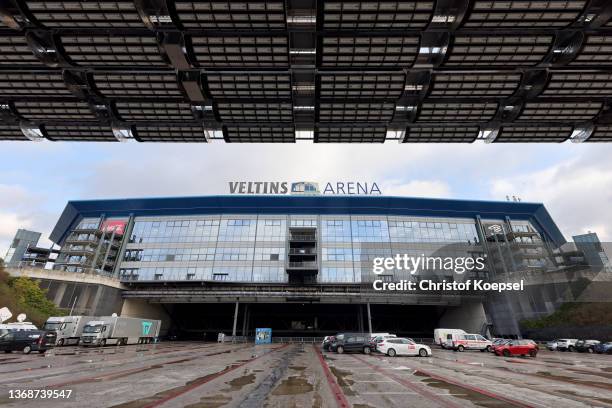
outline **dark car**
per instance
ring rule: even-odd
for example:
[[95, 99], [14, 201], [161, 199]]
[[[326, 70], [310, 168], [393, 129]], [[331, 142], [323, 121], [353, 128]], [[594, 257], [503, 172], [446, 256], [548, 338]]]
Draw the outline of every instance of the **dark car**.
[[601, 343], [594, 346], [594, 351], [599, 354], [612, 354], [612, 342], [607, 342], [605, 343]]
[[51, 332], [36, 330], [25, 330], [21, 331], [11, 331], [5, 334], [0, 337], [0, 351], [7, 353], [14, 351], [21, 351], [25, 354], [28, 354], [33, 351], [37, 351], [42, 354], [52, 347], [55, 342], [55, 335]]
[[581, 352], [585, 352], [592, 353], [596, 350], [594, 349], [596, 345], [600, 344], [600, 341], [596, 340], [579, 340], [576, 344], [576, 351]]
[[335, 341], [330, 344], [330, 351], [334, 351], [341, 354], [345, 352], [362, 352], [368, 355], [373, 349], [370, 343], [370, 336], [366, 333], [343, 333], [335, 336]]
[[515, 355], [536, 357], [539, 350], [538, 345], [534, 341], [530, 340], [510, 340], [510, 341], [500, 344], [494, 347], [494, 353], [499, 356], [509, 357], [510, 356]]

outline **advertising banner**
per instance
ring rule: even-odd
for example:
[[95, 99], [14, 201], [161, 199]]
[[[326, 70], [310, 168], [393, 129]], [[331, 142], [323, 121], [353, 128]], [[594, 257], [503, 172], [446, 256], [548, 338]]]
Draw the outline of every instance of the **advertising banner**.
[[126, 221], [118, 220], [107, 220], [102, 223], [100, 230], [104, 232], [108, 232], [112, 233], [114, 231], [116, 235], [123, 235], [125, 232], [125, 230], [127, 223]]
[[272, 329], [270, 328], [256, 328], [255, 345], [262, 344], [270, 344], [272, 341]]

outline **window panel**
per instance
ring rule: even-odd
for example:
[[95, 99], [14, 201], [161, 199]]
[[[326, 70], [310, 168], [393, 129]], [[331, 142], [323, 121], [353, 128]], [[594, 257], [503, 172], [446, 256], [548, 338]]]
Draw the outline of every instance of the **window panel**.
[[291, 103], [227, 103], [219, 102], [217, 105], [217, 111], [222, 121], [239, 122], [291, 122], [293, 119], [293, 111]]
[[289, 59], [288, 38], [284, 36], [246, 36], [209, 37], [193, 36], [191, 40], [195, 57], [200, 66], [205, 67], [288, 67]]
[[562, 97], [579, 96], [593, 96], [608, 97], [612, 96], [612, 73], [569, 73], [553, 72], [548, 83], [546, 88], [541, 95], [544, 97], [554, 97], [558, 96]]
[[488, 74], [472, 73], [460, 74], [456, 73], [450, 74], [438, 73], [433, 76], [433, 86], [429, 96], [434, 97], [507, 97], [512, 95], [518, 88], [521, 78], [521, 74]]
[[315, 137], [315, 142], [320, 143], [343, 143], [376, 142], [384, 142], [386, 135], [386, 127], [363, 127], [341, 126], [332, 126], [326, 127], [320, 126], [316, 128]]
[[37, 73], [14, 73], [0, 72], [0, 94], [7, 96], [27, 97], [28, 96], [73, 96], [71, 92], [66, 88], [61, 72]]
[[115, 105], [117, 112], [123, 120], [130, 121], [158, 120], [179, 121], [193, 121], [194, 119], [191, 110], [190, 105], [185, 103], [178, 103], [138, 102], [117, 102]]
[[472, 9], [463, 26], [467, 28], [513, 28], [517, 27], [534, 28], [559, 28], [567, 26], [574, 22], [581, 14], [587, 2], [583, 1], [551, 0], [546, 1], [538, 0], [533, 1], [517, 0], [493, 1], [479, 0], [474, 2]]
[[440, 126], [433, 127], [409, 127], [404, 142], [415, 143], [470, 143], [475, 141], [478, 135], [479, 129], [478, 127], [462, 127]]
[[425, 28], [431, 17], [434, 5], [433, 1], [335, 1], [324, 1], [323, 6], [323, 25], [325, 29], [394, 29]]
[[322, 67], [351, 67], [355, 66], [372, 67], [388, 66], [397, 67], [407, 67], [412, 66], [418, 52], [417, 48], [419, 41], [419, 37], [384, 37], [323, 37], [322, 42]]
[[227, 1], [183, 1], [179, 0], [174, 2], [177, 14], [182, 25], [186, 28], [211, 29], [284, 29], [286, 25], [285, 20], [285, 12], [284, 1], [237, 1], [233, 2]]
[[0, 122], [0, 140], [4, 141], [8, 140], [17, 141], [29, 141], [23, 134], [21, 130], [19, 125], [15, 124], [8, 124]]
[[319, 110], [319, 121], [324, 122], [359, 122], [363, 121], [374, 122], [387, 122], [392, 120], [395, 108], [395, 104], [391, 103], [338, 103], [329, 103], [321, 102]]
[[598, 114], [603, 105], [602, 103], [587, 102], [557, 103], [545, 103], [527, 102], [520, 115], [516, 120], [535, 121], [541, 122], [548, 121], [576, 121], [592, 119]]
[[547, 35], [533, 36], [510, 36], [506, 37], [489, 35], [490, 36], [473, 36], [457, 35], [450, 50], [448, 58], [444, 65], [449, 66], [505, 66], [509, 65], [520, 66], [527, 66], [536, 65], [544, 59], [553, 43], [553, 37]]
[[116, 35], [104, 36], [91, 36], [80, 35], [76, 36], [61, 36], [62, 45], [66, 54], [75, 64], [83, 66], [149, 66], [165, 67], [167, 65], [163, 59], [154, 36], [146, 37], [142, 36], [136, 37], [129, 37]]
[[405, 76], [399, 73], [395, 74], [332, 74], [321, 73], [319, 76], [320, 80], [320, 97], [323, 99], [327, 98], [332, 99], [349, 99], [358, 98], [395, 100], [401, 96], [404, 90]]
[[224, 136], [227, 142], [247, 142], [270, 143], [274, 142], [289, 143], [295, 142], [295, 131], [293, 127], [289, 126], [280, 128], [266, 127], [250, 127], [226, 126], [224, 129]]
[[62, 125], [46, 125], [45, 128], [48, 135], [48, 139], [56, 141], [81, 141], [112, 142], [117, 141], [110, 127], [111, 126], [105, 127], [93, 124], [91, 125], [83, 125], [66, 124]]
[[592, 134], [585, 142], [612, 142], [612, 126], [601, 125], [597, 125], [594, 130]]
[[452, 122], [459, 121], [487, 121], [493, 118], [497, 110], [498, 103], [432, 103], [424, 102], [421, 108], [417, 121], [422, 122], [441, 122], [448, 121]]
[[134, 97], [157, 98], [162, 97], [174, 97], [182, 99], [182, 95], [178, 87], [175, 75], [171, 74], [147, 74], [141, 73], [133, 74], [125, 73], [117, 74], [93, 73], [94, 81], [99, 91], [103, 96], [112, 97], [119, 99]]
[[500, 130], [498, 137], [494, 141], [495, 143], [514, 142], [520, 143], [531, 142], [562, 142], [568, 139], [571, 134], [573, 129], [571, 126], [555, 127], [531, 126], [503, 126]]
[[176, 126], [148, 126], [138, 125], [136, 128], [136, 138], [141, 141], [146, 142], [206, 142], [204, 131], [201, 125], [196, 125], [190, 126], [186, 125]]
[[585, 43], [577, 56], [569, 65], [609, 65], [612, 61], [612, 37], [608, 36], [599, 36], [591, 35], [586, 38]]
[[80, 120], [95, 120], [96, 117], [90, 108], [88, 103], [84, 102], [62, 102], [58, 101], [48, 102], [21, 102], [17, 101], [14, 104], [20, 116], [30, 120], [38, 120], [42, 119], [59, 120], [71, 119]]
[[291, 80], [289, 74], [256, 74], [244, 73], [238, 74], [218, 73], [210, 73], [206, 75], [207, 83], [207, 89], [213, 98], [223, 99], [236, 98], [260, 98], [291, 99]]
[[43, 64], [36, 58], [26, 42], [25, 36], [21, 35], [16, 36], [2, 35], [0, 38], [0, 55], [2, 56], [0, 59], [0, 66], [19, 66], [24, 65], [28, 66], [32, 65], [37, 66], [43, 66]]
[[40, 1], [26, 0], [28, 9], [38, 21], [46, 27], [61, 28], [144, 28], [143, 23], [134, 6], [133, 1], [76, 1], [72, 0], [52, 1]]

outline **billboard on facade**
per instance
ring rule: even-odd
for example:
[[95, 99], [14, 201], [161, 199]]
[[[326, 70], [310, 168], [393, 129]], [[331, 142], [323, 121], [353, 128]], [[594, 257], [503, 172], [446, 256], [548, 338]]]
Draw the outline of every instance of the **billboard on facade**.
[[126, 221], [118, 220], [105, 220], [101, 225], [100, 230], [104, 232], [108, 232], [111, 233], [114, 231], [116, 235], [123, 235], [125, 232], [125, 230], [127, 223]]

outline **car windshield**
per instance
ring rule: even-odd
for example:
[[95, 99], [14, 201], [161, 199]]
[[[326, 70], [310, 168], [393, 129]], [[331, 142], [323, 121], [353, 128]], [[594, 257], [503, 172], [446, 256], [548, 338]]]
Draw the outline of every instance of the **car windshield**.
[[46, 330], [59, 330], [62, 324], [61, 322], [46, 322], [43, 328]]
[[86, 325], [83, 330], [83, 333], [98, 333], [101, 331], [102, 325]]

